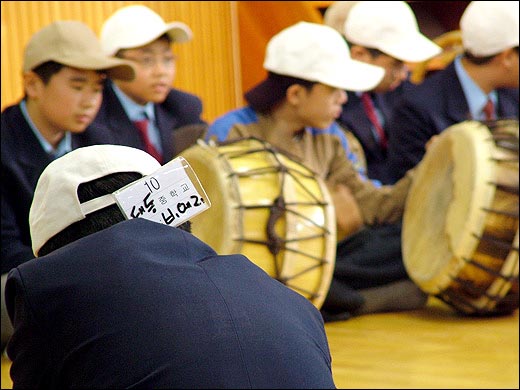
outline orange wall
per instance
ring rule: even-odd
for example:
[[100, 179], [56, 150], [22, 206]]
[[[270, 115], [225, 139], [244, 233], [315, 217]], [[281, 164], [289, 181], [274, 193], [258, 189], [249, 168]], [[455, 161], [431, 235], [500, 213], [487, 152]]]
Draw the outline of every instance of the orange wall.
[[241, 103], [241, 89], [236, 6], [236, 2], [224, 1], [1, 1], [1, 103], [2, 109], [6, 106], [14, 103], [23, 96], [22, 80], [21, 73], [24, 47], [32, 35], [42, 27], [56, 20], [72, 19], [83, 21], [98, 34], [104, 20], [120, 7], [130, 4], [144, 4], [160, 14], [166, 22], [177, 20], [187, 23], [193, 31], [194, 39], [187, 43], [172, 46], [179, 58], [174, 86], [199, 95], [204, 103], [204, 118], [210, 121]]
[[317, 7], [322, 7], [331, 2], [303, 1], [237, 1], [238, 11], [240, 50], [240, 57], [242, 73], [242, 88], [244, 92], [262, 80], [266, 74], [263, 65], [266, 45], [270, 38], [284, 28], [300, 21], [323, 23], [323, 18]]

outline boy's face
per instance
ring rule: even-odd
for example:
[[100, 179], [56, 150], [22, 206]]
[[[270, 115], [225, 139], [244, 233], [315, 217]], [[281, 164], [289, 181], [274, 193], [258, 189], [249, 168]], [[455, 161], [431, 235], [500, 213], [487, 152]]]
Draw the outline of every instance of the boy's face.
[[25, 88], [29, 102], [31, 118], [42, 133], [50, 136], [67, 131], [74, 133], [82, 133], [94, 119], [98, 112], [102, 101], [103, 80], [105, 76], [93, 70], [83, 70], [64, 66], [50, 78], [46, 85], [33, 71], [25, 75]]
[[125, 81], [115, 80], [117, 86], [128, 96], [137, 103], [143, 105], [149, 102], [158, 103], [162, 103], [165, 99], [172, 86], [176, 70], [175, 57], [171, 50], [170, 44], [167, 39], [161, 38], [153, 42], [142, 47], [124, 50], [119, 57], [132, 61], [135, 65], [136, 77], [131, 81]]
[[408, 67], [401, 61], [395, 58], [385, 54], [381, 54], [377, 56], [372, 56], [372, 60], [367, 62], [373, 65], [381, 67], [385, 69], [385, 74], [382, 80], [374, 90], [377, 92], [388, 92], [395, 89], [406, 80], [408, 73]]
[[351, 46], [351, 55], [353, 59], [373, 65], [381, 67], [385, 70], [385, 74], [383, 78], [380, 82], [374, 89], [375, 92], [380, 92], [382, 93], [392, 91], [405, 81], [408, 76], [408, 68], [406, 64], [398, 59], [383, 53], [377, 54], [372, 54], [367, 48], [356, 45]]
[[347, 96], [345, 91], [340, 89], [317, 83], [313, 85], [310, 90], [300, 86], [301, 89], [297, 95], [296, 113], [304, 126], [308, 126], [320, 129], [325, 129], [331, 125], [340, 115], [342, 110], [342, 106], [347, 100]]

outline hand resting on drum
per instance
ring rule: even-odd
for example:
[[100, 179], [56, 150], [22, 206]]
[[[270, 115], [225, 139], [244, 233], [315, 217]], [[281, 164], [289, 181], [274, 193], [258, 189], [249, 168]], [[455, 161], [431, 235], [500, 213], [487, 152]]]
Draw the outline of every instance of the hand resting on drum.
[[427, 150], [435, 143], [438, 138], [439, 135], [434, 135], [429, 139], [425, 145], [425, 151], [429, 151]]
[[337, 242], [353, 234], [361, 229], [363, 225], [363, 218], [357, 202], [352, 194], [351, 190], [346, 186], [342, 184], [337, 184], [333, 189], [329, 189], [335, 207], [337, 228]]

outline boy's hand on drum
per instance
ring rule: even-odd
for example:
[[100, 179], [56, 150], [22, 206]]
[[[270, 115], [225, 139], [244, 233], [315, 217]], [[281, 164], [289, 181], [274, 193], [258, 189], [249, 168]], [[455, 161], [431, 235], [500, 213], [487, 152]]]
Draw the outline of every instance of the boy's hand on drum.
[[337, 227], [337, 242], [360, 230], [364, 225], [361, 211], [357, 202], [351, 192], [349, 188], [341, 184], [337, 184], [334, 188], [330, 190], [331, 195], [335, 208]]
[[438, 138], [438, 135], [434, 135], [429, 139], [425, 145], [425, 149], [427, 152], [429, 148], [435, 143]]

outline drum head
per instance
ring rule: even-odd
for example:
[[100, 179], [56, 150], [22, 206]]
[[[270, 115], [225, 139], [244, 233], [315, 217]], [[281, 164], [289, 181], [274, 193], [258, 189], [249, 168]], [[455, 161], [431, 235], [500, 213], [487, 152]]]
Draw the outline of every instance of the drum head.
[[426, 292], [436, 294], [443, 290], [449, 285], [466, 263], [464, 259], [470, 259], [478, 244], [478, 238], [474, 235], [482, 233], [486, 214], [483, 208], [490, 205], [494, 197], [495, 187], [491, 185], [495, 177], [495, 165], [492, 159], [494, 143], [488, 128], [481, 123], [471, 121], [452, 126], [441, 133], [435, 143], [430, 147], [416, 170], [416, 174], [407, 199], [403, 220], [402, 247], [405, 266], [411, 278]]

